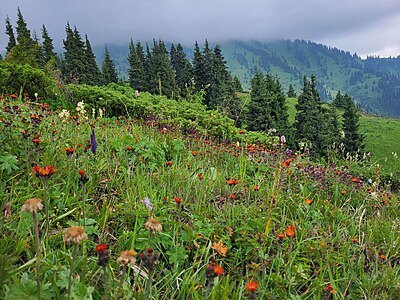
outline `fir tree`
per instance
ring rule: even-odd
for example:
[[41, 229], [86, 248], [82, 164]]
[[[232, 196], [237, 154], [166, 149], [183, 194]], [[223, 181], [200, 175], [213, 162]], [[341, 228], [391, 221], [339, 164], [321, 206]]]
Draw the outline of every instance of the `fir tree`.
[[134, 44], [132, 38], [129, 45], [130, 51], [128, 57], [129, 66], [130, 66], [128, 71], [130, 84], [133, 88], [139, 91], [146, 91], [146, 82], [144, 65], [144, 61], [145, 57], [144, 54], [143, 49], [140, 43], [138, 43], [136, 49]]
[[236, 92], [243, 92], [243, 88], [241, 83], [238, 77], [235, 75], [233, 79], [233, 85]]
[[271, 127], [271, 123], [270, 112], [266, 97], [267, 97], [266, 84], [264, 75], [260, 72], [257, 72], [251, 81], [251, 98], [247, 116], [247, 121], [248, 129], [254, 131], [262, 131], [267, 132]]
[[6, 47], [6, 56], [12, 49], [12, 48], [16, 46], [16, 41], [13, 29], [13, 26], [11, 25], [9, 17], [7, 15], [6, 22], [6, 34], [7, 34], [9, 38], [8, 43]]
[[54, 50], [53, 41], [49, 35], [49, 34], [44, 24], [42, 27], [42, 40], [43, 38], [42, 46], [42, 50], [44, 62], [47, 63], [55, 56]]
[[287, 94], [288, 98], [296, 98], [296, 94], [295, 92], [292, 84], [290, 84], [289, 87], [288, 92]]
[[345, 97], [346, 101], [346, 104], [344, 108], [342, 129], [344, 137], [342, 140], [344, 147], [345, 154], [355, 155], [360, 153], [364, 148], [364, 139], [363, 135], [359, 133], [359, 118], [357, 109], [352, 99], [348, 96], [349, 97]]
[[176, 50], [172, 43], [171, 48], [170, 54], [172, 67], [175, 73], [175, 83], [181, 96], [186, 98], [187, 94], [187, 89], [190, 88], [192, 76], [192, 67], [184, 52], [183, 47], [178, 43]]
[[221, 106], [222, 100], [230, 87], [229, 85], [232, 84], [230, 76], [226, 66], [226, 62], [223, 57], [221, 49], [219, 45], [216, 45], [214, 49], [213, 54], [211, 59], [212, 64], [209, 72], [212, 72], [206, 77], [209, 77], [209, 82], [208, 95], [205, 96], [208, 100], [208, 104], [207, 102], [209, 108], [217, 108]]
[[31, 37], [30, 31], [27, 26], [27, 24], [24, 19], [20, 9], [18, 7], [17, 16], [16, 28], [17, 36], [17, 40], [18, 44], [22, 46], [27, 47], [31, 46], [33, 43], [33, 41]]
[[85, 37], [85, 48], [84, 46], [86, 60], [85, 61], [86, 69], [85, 67], [86, 77], [86, 83], [90, 85], [99, 85], [103, 84], [102, 75], [98, 66], [96, 60], [95, 54], [94, 54], [89, 40], [86, 34]]
[[202, 53], [203, 59], [203, 77], [201, 80], [203, 88], [204, 89], [206, 93], [205, 97], [204, 102], [209, 108], [215, 107], [215, 98], [212, 104], [212, 97], [215, 97], [215, 93], [211, 89], [211, 84], [212, 84], [215, 77], [213, 73], [214, 64], [213, 59], [214, 61], [214, 55], [212, 51], [209, 46], [208, 40], [206, 38]]
[[112, 61], [109, 53], [107, 47], [105, 49], [104, 59], [102, 67], [103, 80], [105, 84], [108, 84], [113, 82], [117, 84], [118, 80], [116, 69], [114, 64], [113, 61]]
[[205, 74], [204, 63], [204, 59], [203, 55], [200, 50], [197, 40], [195, 43], [194, 49], [193, 68], [193, 73], [195, 84], [196, 91], [198, 91], [204, 88], [206, 84], [205, 83], [204, 81], [205, 77], [204, 72]]

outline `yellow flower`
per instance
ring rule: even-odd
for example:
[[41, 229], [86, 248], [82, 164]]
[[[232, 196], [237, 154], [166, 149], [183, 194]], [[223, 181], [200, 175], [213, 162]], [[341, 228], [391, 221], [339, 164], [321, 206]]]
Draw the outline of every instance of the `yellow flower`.
[[28, 212], [33, 213], [33, 212], [37, 213], [38, 211], [42, 210], [43, 206], [42, 202], [41, 204], [42, 199], [38, 198], [32, 198], [27, 200], [26, 200], [24, 204], [21, 208], [21, 211], [24, 212]]
[[64, 240], [67, 244], [68, 243], [78, 244], [84, 240], [87, 240], [88, 238], [86, 234], [85, 229], [81, 226], [71, 226], [65, 231], [64, 236]]

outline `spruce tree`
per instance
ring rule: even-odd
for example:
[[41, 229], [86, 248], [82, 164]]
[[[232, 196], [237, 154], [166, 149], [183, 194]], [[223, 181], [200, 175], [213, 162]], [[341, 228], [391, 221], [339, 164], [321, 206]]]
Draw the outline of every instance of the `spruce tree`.
[[102, 75], [98, 66], [96, 60], [95, 54], [94, 54], [89, 40], [87, 35], [85, 35], [85, 48], [84, 46], [86, 60], [85, 61], [86, 66], [85, 70], [86, 74], [86, 83], [90, 85], [100, 85], [104, 82], [103, 81]]
[[282, 86], [278, 77], [277, 78], [272, 79], [273, 87], [272, 91], [273, 95], [273, 103], [271, 103], [271, 114], [273, 121], [274, 128], [276, 128], [278, 135], [286, 135], [286, 140], [292, 143], [292, 139], [290, 130], [288, 109], [286, 105], [286, 98]]
[[49, 35], [49, 34], [45, 26], [46, 25], [43, 25], [41, 30], [42, 32], [42, 38], [43, 40], [42, 45], [41, 49], [42, 48], [43, 57], [45, 64], [49, 62], [55, 55], [54, 50], [53, 41]]
[[204, 103], [210, 108], [215, 108], [215, 106], [216, 100], [212, 101], [212, 97], [216, 96], [211, 94], [215, 92], [213, 92], [211, 86], [215, 77], [214, 76], [213, 71], [214, 65], [213, 61], [214, 59], [214, 55], [212, 51], [209, 46], [208, 40], [206, 38], [202, 53], [203, 59], [203, 77], [201, 80], [204, 89], [206, 93], [204, 100]]
[[294, 98], [296, 97], [296, 93], [295, 92], [292, 84], [290, 84], [289, 87], [288, 92], [287, 94], [288, 98]]
[[198, 91], [204, 88], [205, 87], [205, 83], [204, 81], [205, 77], [204, 72], [205, 72], [204, 65], [204, 59], [203, 55], [200, 50], [200, 48], [197, 41], [195, 42], [194, 51], [194, 56], [192, 66], [193, 64], [193, 73], [195, 84], [196, 91]]
[[248, 111], [247, 117], [247, 121], [248, 129], [254, 131], [262, 131], [267, 132], [271, 128], [271, 124], [270, 111], [267, 102], [268, 101], [267, 96], [266, 83], [264, 75], [261, 72], [257, 71], [255, 75], [251, 81], [251, 92], [250, 94], [251, 98]]
[[236, 92], [243, 92], [243, 88], [241, 83], [238, 77], [235, 75], [233, 79], [233, 85]]
[[360, 153], [364, 148], [364, 139], [363, 135], [359, 133], [359, 118], [357, 109], [351, 97], [346, 95], [348, 97], [344, 97], [346, 102], [344, 109], [343, 118], [342, 128], [344, 137], [342, 140], [344, 147], [345, 155], [349, 155], [353, 156]]
[[18, 7], [17, 16], [16, 28], [17, 36], [17, 43], [22, 46], [27, 47], [31, 46], [33, 44], [33, 40], [31, 37], [30, 31], [28, 28], [20, 9]]
[[106, 84], [112, 83], [117, 83], [118, 81], [118, 79], [116, 69], [114, 64], [113, 61], [112, 61], [109, 53], [107, 47], [105, 47], [105, 51], [103, 64], [102, 66], [103, 82]]
[[184, 52], [182, 45], [178, 43], [176, 49], [172, 43], [170, 54], [172, 67], [175, 73], [175, 83], [181, 96], [186, 98], [187, 93], [187, 89], [191, 86], [192, 72], [192, 67]]
[[8, 43], [6, 47], [6, 56], [12, 49], [12, 48], [16, 46], [16, 41], [13, 29], [13, 26], [11, 25], [9, 17], [7, 15], [6, 20], [6, 34], [7, 34], [9, 38]]
[[208, 104], [209, 108], [216, 108], [221, 107], [222, 101], [227, 92], [230, 87], [229, 85], [232, 84], [230, 75], [228, 71], [226, 66], [226, 62], [223, 57], [221, 49], [219, 45], [216, 45], [213, 52], [212, 61], [211, 72], [211, 76], [209, 80], [208, 97]]
[[144, 61], [144, 53], [140, 43], [139, 42], [136, 48], [135, 47], [132, 38], [129, 45], [129, 56], [128, 54], [129, 69], [128, 71], [130, 84], [133, 88], [139, 91], [145, 91], [146, 89], [145, 75], [144, 64], [143, 59]]

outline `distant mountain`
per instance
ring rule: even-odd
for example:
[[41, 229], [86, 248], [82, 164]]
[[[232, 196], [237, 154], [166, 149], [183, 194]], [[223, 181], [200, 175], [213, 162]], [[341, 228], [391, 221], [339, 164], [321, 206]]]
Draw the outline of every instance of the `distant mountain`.
[[[291, 41], [287, 40], [281, 40], [272, 42], [246, 41], [233, 41], [221, 43], [221, 47], [228, 67], [233, 75], [237, 75], [246, 90], [250, 85], [250, 81], [257, 70], [270, 73], [279, 77], [286, 92], [290, 82], [297, 92], [301, 91], [304, 75], [316, 74], [317, 78], [317, 86], [323, 100], [330, 101], [339, 90], [343, 93], [348, 93], [366, 111], [381, 115], [400, 116], [400, 57], [394, 58], [369, 57], [363, 60], [356, 54], [308, 41], [298, 40]], [[128, 67], [127, 57], [128, 53], [128, 47], [108, 45], [108, 49], [117, 67], [121, 79], [126, 80]], [[93, 48], [100, 64], [102, 60], [104, 48]], [[192, 57], [193, 50], [187, 47], [188, 58]]]

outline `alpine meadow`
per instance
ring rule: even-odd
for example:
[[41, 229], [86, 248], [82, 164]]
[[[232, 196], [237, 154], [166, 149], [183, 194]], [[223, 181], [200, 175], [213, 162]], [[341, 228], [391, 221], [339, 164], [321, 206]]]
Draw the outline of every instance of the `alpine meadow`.
[[2, 28], [8, 40], [0, 57], [0, 209], [0, 299], [215, 299], [400, 299], [400, 142], [400, 57], [361, 56], [310, 41], [283, 39], [265, 42], [244, 40], [214, 41], [206, 39], [189, 44], [155, 39], [149, 41], [131, 38], [123, 45], [90, 43], [90, 32], [82, 34], [74, 23], [67, 20], [61, 46], [51, 36], [52, 28], [42, 25], [39, 33], [32, 30], [18, 7], [14, 23], [8, 15]]

